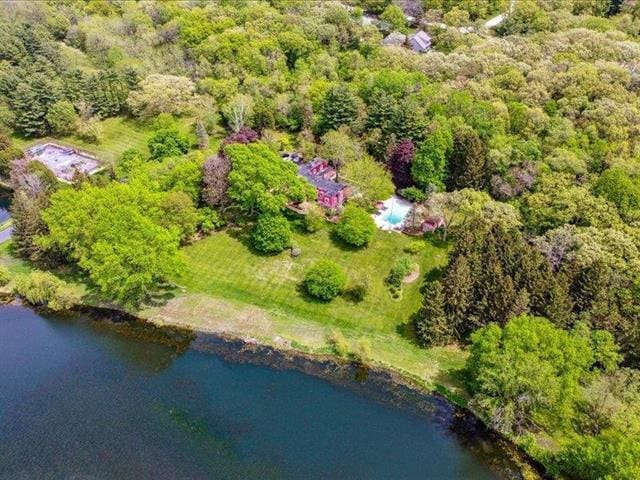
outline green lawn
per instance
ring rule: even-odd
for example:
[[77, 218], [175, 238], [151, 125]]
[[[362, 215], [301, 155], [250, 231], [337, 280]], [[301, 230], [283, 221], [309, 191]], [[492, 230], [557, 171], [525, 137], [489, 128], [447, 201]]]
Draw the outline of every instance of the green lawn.
[[[414, 259], [421, 265], [421, 279], [404, 287], [402, 298], [398, 301], [391, 298], [384, 281], [394, 261], [411, 239], [395, 233], [378, 232], [369, 247], [359, 250], [343, 248], [332, 240], [328, 231], [312, 234], [294, 234], [294, 243], [301, 248], [301, 256], [294, 259], [286, 252], [273, 256], [256, 255], [235, 232], [222, 231], [183, 249], [186, 265], [184, 274], [173, 280], [182, 287], [157, 304], [134, 313], [160, 324], [167, 324], [247, 338], [255, 338], [268, 344], [292, 346], [308, 352], [327, 353], [331, 351], [328, 340], [333, 330], [340, 330], [349, 342], [351, 351], [357, 351], [359, 342], [365, 338], [371, 345], [371, 361], [401, 372], [431, 388], [446, 387], [447, 392], [464, 399], [465, 394], [457, 373], [464, 364], [466, 353], [454, 347], [422, 349], [405, 332], [405, 326], [420, 304], [420, 283], [424, 275], [446, 262], [446, 248], [426, 241], [427, 249]], [[329, 258], [340, 264], [347, 272], [351, 281], [364, 278], [369, 280], [369, 293], [365, 300], [358, 303], [340, 297], [329, 303], [318, 302], [308, 298], [299, 288], [306, 266], [321, 258]], [[11, 242], [4, 242], [0, 247], [0, 265], [7, 267], [12, 276], [29, 272], [34, 268], [30, 263], [15, 257], [11, 250]], [[89, 292], [81, 277], [71, 270], [55, 272], [59, 277], [74, 285], [81, 296]], [[89, 297], [84, 300], [90, 303], [102, 301]]]
[[1, 243], [0, 244], [0, 265], [7, 269], [12, 277], [16, 275], [30, 273], [33, 269], [32, 265], [28, 262], [14, 255], [12, 248], [12, 241], [6, 241]]
[[[387, 333], [395, 332], [398, 326], [407, 322], [420, 303], [420, 280], [405, 286], [401, 300], [395, 300], [390, 295], [384, 281], [396, 259], [403, 255], [403, 249], [410, 241], [409, 237], [395, 233], [378, 231], [368, 248], [354, 249], [342, 246], [331, 240], [328, 229], [315, 234], [294, 234], [294, 244], [300, 248], [302, 253], [298, 258], [292, 258], [288, 251], [274, 256], [259, 255], [251, 251], [244, 238], [234, 238], [233, 233], [221, 232], [202, 240], [184, 249], [187, 265], [186, 274], [175, 280], [189, 291], [216, 295], [265, 308], [274, 308], [319, 322], [362, 331], [381, 331]], [[369, 292], [365, 300], [359, 303], [340, 297], [329, 303], [316, 301], [309, 298], [300, 287], [305, 268], [318, 259], [331, 259], [343, 267], [351, 281], [366, 279], [369, 284]], [[415, 258], [423, 273], [442, 265], [446, 258], [446, 250], [427, 242], [425, 252]]]

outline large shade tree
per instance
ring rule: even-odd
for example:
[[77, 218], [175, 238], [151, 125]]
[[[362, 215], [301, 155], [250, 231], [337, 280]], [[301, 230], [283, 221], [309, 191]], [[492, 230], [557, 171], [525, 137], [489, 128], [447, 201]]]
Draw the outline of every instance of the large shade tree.
[[[469, 388], [474, 395], [473, 404], [488, 417], [494, 427], [505, 432], [520, 432], [533, 426], [551, 426], [555, 428], [570, 421], [577, 402], [581, 396], [580, 385], [604, 358], [604, 367], [614, 368], [617, 360], [616, 348], [612, 337], [604, 332], [579, 329], [572, 331], [561, 330], [544, 318], [521, 316], [510, 321], [504, 328], [491, 324], [473, 334], [471, 352], [466, 369], [469, 376]], [[594, 341], [599, 343], [598, 348], [594, 348]]]
[[160, 282], [179, 271], [181, 265], [178, 249], [181, 233], [178, 226], [163, 226], [165, 214], [162, 207], [163, 194], [151, 192], [131, 185], [115, 183], [103, 188], [87, 185], [78, 190], [63, 189], [53, 194], [50, 200], [50, 206], [43, 212], [42, 217], [49, 231], [41, 240], [43, 244], [55, 247], [86, 272], [101, 293], [123, 304], [135, 304], [154, 292]]
[[227, 191], [230, 198], [249, 214], [266, 213], [274, 214], [280, 212], [289, 202], [299, 202], [312, 198], [315, 194], [314, 188], [303, 178], [299, 176], [295, 164], [282, 159], [267, 146], [261, 143], [250, 144], [232, 144], [225, 147], [224, 152], [230, 159], [232, 168], [228, 176], [229, 185]]

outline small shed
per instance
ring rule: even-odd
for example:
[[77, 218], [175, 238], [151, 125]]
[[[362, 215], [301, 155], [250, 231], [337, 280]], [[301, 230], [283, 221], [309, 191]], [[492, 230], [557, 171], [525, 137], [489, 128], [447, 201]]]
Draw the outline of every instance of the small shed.
[[394, 31], [387, 36], [381, 40], [381, 44], [385, 46], [402, 46], [406, 41], [407, 37], [399, 31]]
[[409, 37], [408, 44], [411, 49], [416, 52], [421, 53], [428, 52], [431, 48], [431, 37], [424, 31], [420, 30], [415, 34]]
[[423, 233], [429, 232], [433, 232], [438, 229], [444, 227], [445, 225], [444, 219], [440, 217], [431, 217], [426, 219], [422, 223], [421, 228]]

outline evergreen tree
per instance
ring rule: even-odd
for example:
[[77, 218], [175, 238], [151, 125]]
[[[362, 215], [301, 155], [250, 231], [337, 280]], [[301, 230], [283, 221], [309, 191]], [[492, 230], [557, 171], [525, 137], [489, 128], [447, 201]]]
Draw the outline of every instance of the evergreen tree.
[[81, 70], [75, 69], [65, 74], [62, 78], [62, 93], [65, 98], [73, 103], [74, 103], [82, 99], [84, 95], [84, 86], [85, 80]]
[[615, 282], [612, 271], [601, 261], [597, 261], [581, 271], [577, 278], [575, 295], [576, 305], [580, 317], [590, 322], [593, 328], [604, 329], [619, 336], [623, 321], [621, 317], [617, 297], [617, 291], [622, 290], [622, 286]]
[[445, 300], [445, 312], [447, 317], [451, 322], [453, 331], [459, 336], [463, 330], [467, 328], [465, 325], [473, 298], [474, 288], [473, 274], [468, 260], [465, 255], [457, 255], [452, 260], [449, 265], [445, 276], [443, 280], [443, 288]]
[[12, 105], [16, 118], [15, 120], [16, 128], [26, 136], [44, 136], [47, 132], [47, 127], [46, 116], [49, 108], [57, 99], [56, 89], [54, 85], [41, 74], [35, 74], [29, 78], [28, 82], [22, 82], [18, 84], [16, 90], [12, 96]]
[[481, 327], [493, 321], [503, 326], [513, 315], [519, 297], [513, 280], [504, 269], [500, 258], [496, 240], [491, 232], [486, 238], [486, 244], [482, 262], [483, 266], [478, 288], [477, 321]]
[[445, 298], [443, 286], [440, 281], [435, 281], [426, 285], [423, 304], [421, 309], [416, 315], [414, 319], [414, 323], [418, 340], [423, 346], [436, 346], [449, 344], [455, 339], [454, 330], [451, 323], [447, 318], [445, 311]]
[[342, 125], [349, 125], [356, 119], [358, 108], [355, 96], [349, 89], [347, 85], [341, 84], [330, 89], [325, 96], [320, 109], [320, 118], [318, 127], [319, 133], [322, 134], [330, 130], [336, 130]]
[[46, 227], [41, 218], [41, 213], [47, 204], [47, 200], [44, 195], [32, 196], [23, 190], [18, 190], [14, 195], [10, 209], [13, 223], [12, 236], [13, 244], [16, 252], [22, 257], [34, 260], [37, 259], [40, 249], [35, 239], [40, 235], [46, 232]]
[[125, 67], [125, 68], [122, 74], [122, 79], [128, 90], [136, 90], [140, 81], [140, 77], [134, 68], [130, 67]]
[[412, 140], [416, 143], [422, 142], [425, 138], [429, 121], [429, 117], [427, 116], [421, 103], [414, 98], [408, 98], [400, 103], [399, 107], [396, 110], [396, 116], [394, 132], [398, 138], [408, 138]]
[[487, 183], [487, 153], [486, 148], [479, 136], [471, 127], [464, 125], [455, 129], [453, 137], [453, 147], [448, 159], [449, 175], [447, 185], [450, 190], [454, 190], [466, 188], [473, 188], [479, 190], [483, 189]]
[[371, 100], [368, 106], [368, 114], [366, 124], [367, 129], [379, 129], [386, 136], [393, 132], [397, 116], [397, 100], [387, 93], [376, 89], [371, 96]]
[[124, 110], [129, 90], [127, 85], [123, 80], [118, 73], [113, 70], [106, 70], [87, 78], [84, 85], [85, 97], [95, 113], [100, 117], [107, 117], [116, 115], [120, 113]]
[[549, 283], [549, 290], [548, 299], [544, 314], [558, 327], [565, 328], [571, 325], [573, 318], [573, 302], [570, 295], [570, 283], [567, 275], [563, 272], [559, 272], [555, 276]]

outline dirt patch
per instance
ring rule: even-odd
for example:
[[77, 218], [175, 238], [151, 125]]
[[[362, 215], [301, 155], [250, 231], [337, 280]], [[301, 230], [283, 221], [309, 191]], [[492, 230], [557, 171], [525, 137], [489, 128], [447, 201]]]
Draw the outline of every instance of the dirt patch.
[[409, 284], [413, 283], [419, 278], [420, 274], [420, 269], [419, 265], [416, 265], [414, 270], [410, 274], [403, 278], [402, 282], [405, 284]]
[[197, 329], [204, 332], [235, 334], [240, 335], [249, 332], [261, 335], [269, 335], [271, 323], [267, 316], [265, 311], [259, 308], [250, 306], [240, 306], [235, 303], [226, 301], [222, 299], [201, 295], [182, 295], [172, 299], [163, 306], [146, 310], [141, 314], [145, 318], [157, 324], [174, 325]]

